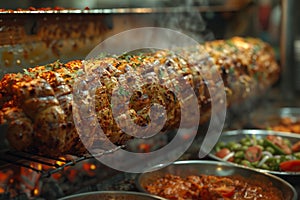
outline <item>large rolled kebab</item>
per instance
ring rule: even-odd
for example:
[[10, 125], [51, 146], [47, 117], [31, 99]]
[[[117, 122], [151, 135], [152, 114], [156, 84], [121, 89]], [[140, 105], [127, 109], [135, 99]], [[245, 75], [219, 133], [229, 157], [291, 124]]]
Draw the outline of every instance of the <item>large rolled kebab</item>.
[[[228, 40], [218, 40], [204, 43], [196, 47], [182, 49], [181, 51], [185, 56], [179, 57], [168, 51], [164, 50], [136, 55], [124, 55], [117, 57], [105, 57], [98, 60], [104, 72], [101, 78], [101, 85], [97, 89], [95, 95], [95, 111], [100, 125], [105, 134], [113, 143], [118, 145], [123, 144], [133, 137], [121, 131], [113, 116], [110, 102], [113, 89], [117, 86], [123, 74], [130, 72], [132, 79], [138, 80], [142, 69], [150, 63], [159, 63], [167, 66], [169, 70], [162, 72], [157, 64], [154, 70], [157, 76], [162, 76], [171, 79], [172, 73], [182, 76], [192, 87], [197, 97], [201, 114], [200, 124], [209, 121], [211, 100], [207, 86], [209, 77], [203, 77], [200, 71], [205, 70], [217, 69], [217, 71], [222, 78], [224, 83], [227, 101], [227, 106], [241, 102], [266, 90], [278, 80], [280, 69], [277, 63], [271, 46], [258, 39], [234, 37]], [[68, 154], [80, 155], [86, 153], [86, 149], [77, 133], [72, 113], [73, 89], [74, 81], [83, 71], [83, 61], [77, 60], [63, 64], [59, 62], [27, 69], [23, 73], [5, 74], [0, 83], [0, 92], [1, 124], [7, 125], [7, 139], [11, 147], [17, 150], [26, 151], [53, 156]], [[137, 125], [144, 126], [149, 123], [149, 107], [154, 103], [158, 103], [165, 107], [167, 114], [167, 118], [164, 129], [175, 129], [180, 124], [180, 104], [176, 99], [176, 95], [157, 83], [145, 84], [141, 81], [140, 86], [133, 94], [131, 98], [128, 112], [131, 118]], [[203, 55], [206, 51], [210, 57], [206, 63], [200, 65], [195, 62]], [[93, 133], [86, 133], [86, 137], [93, 138]], [[118, 118], [123, 116], [114, 116]]]

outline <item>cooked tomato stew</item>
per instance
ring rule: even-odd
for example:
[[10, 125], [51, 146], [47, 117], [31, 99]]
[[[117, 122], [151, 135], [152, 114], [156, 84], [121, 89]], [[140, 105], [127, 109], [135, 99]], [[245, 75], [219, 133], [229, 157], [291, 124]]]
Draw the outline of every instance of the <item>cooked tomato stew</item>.
[[146, 186], [147, 191], [152, 194], [160, 196], [168, 199], [175, 200], [184, 200], [188, 199], [199, 200], [217, 200], [223, 199], [228, 200], [232, 199], [233, 200], [282, 200], [284, 199], [282, 192], [274, 186], [273, 186], [271, 182], [266, 182], [261, 180], [255, 179], [250, 180], [240, 176], [232, 176], [196, 175], [191, 175], [185, 178], [176, 175], [168, 174], [163, 177], [159, 178], [154, 182]]

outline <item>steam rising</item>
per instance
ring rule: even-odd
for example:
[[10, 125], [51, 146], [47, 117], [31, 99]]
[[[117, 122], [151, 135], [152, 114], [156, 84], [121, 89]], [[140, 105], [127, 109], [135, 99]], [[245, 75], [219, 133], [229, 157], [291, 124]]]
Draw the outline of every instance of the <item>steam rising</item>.
[[[171, 29], [182, 32], [197, 41], [201, 43], [205, 41], [215, 40], [215, 37], [212, 31], [208, 30], [206, 23], [203, 18], [201, 14], [194, 5], [194, 0], [188, 0], [186, 1], [182, 1], [183, 5], [182, 4], [183, 11], [174, 13], [174, 12], [164, 14], [158, 25], [162, 27]], [[201, 6], [202, 5], [208, 3], [202, 2]]]

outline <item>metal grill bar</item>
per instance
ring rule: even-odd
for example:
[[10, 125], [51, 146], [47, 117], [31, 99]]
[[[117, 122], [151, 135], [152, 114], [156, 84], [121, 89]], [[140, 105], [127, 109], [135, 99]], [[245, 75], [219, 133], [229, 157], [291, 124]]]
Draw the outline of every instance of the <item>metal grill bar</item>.
[[[64, 170], [65, 167], [72, 166], [81, 161], [95, 157], [103, 156], [104, 155], [113, 153], [120, 149], [124, 147], [125, 146], [119, 146], [115, 148], [110, 150], [106, 150], [96, 154], [92, 155], [88, 154], [80, 157], [78, 157], [71, 155], [65, 155], [73, 158], [74, 157], [75, 158], [70, 160], [66, 160], [59, 158], [52, 158], [45, 156], [38, 155], [27, 152], [11, 151], [9, 150], [0, 152], [0, 161], [5, 161], [3, 162], [8, 163], [33, 170], [34, 171], [41, 174], [42, 177], [48, 177], [57, 172]], [[45, 170], [41, 170], [33, 165], [27, 163], [31, 163], [29, 162], [39, 164], [46, 165], [52, 169]], [[59, 166], [56, 162], [58, 161], [64, 163], [60, 165]]]
[[62, 159], [58, 157], [52, 157], [45, 155], [42, 156], [42, 155], [32, 153], [28, 152], [25, 152], [21, 151], [23, 152], [18, 152], [19, 155], [19, 153], [21, 154], [25, 154], [28, 156], [26, 157], [31, 157], [33, 156], [38, 158], [39, 159], [45, 159], [53, 161], [67, 162], [71, 160]]
[[1, 157], [0, 160], [5, 161], [5, 162], [13, 164], [19, 166], [24, 167], [30, 169], [39, 173], [43, 173], [44, 172], [31, 166], [26, 164], [14, 161], [7, 159]]
[[[28, 160], [29, 161], [31, 161], [39, 163], [45, 165], [56, 167], [56, 165], [57, 164], [48, 162], [41, 160], [37, 159], [33, 157], [28, 157], [28, 155], [22, 155], [22, 152], [16, 152], [18, 153], [9, 151], [6, 153], [16, 157]], [[60, 161], [62, 162], [66, 162], [65, 159], [64, 161]]]

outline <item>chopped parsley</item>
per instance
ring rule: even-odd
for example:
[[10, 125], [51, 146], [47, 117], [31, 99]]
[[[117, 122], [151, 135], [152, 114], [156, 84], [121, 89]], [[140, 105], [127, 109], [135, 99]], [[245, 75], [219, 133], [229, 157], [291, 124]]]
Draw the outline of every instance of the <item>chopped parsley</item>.
[[234, 75], [234, 70], [235, 72], [234, 67], [230, 67], [229, 69], [229, 73], [230, 75]]
[[165, 73], [163, 69], [159, 68], [159, 78], [163, 78], [165, 75]]
[[261, 50], [261, 46], [257, 45], [256, 44], [253, 48], [253, 53], [255, 53], [255, 54], [259, 52]]
[[29, 75], [30, 76], [31, 75], [29, 71], [26, 69], [23, 70], [25, 75]]
[[125, 96], [129, 96], [130, 92], [129, 94], [129, 91], [124, 88], [125, 87], [120, 86], [118, 91], [119, 95]]

